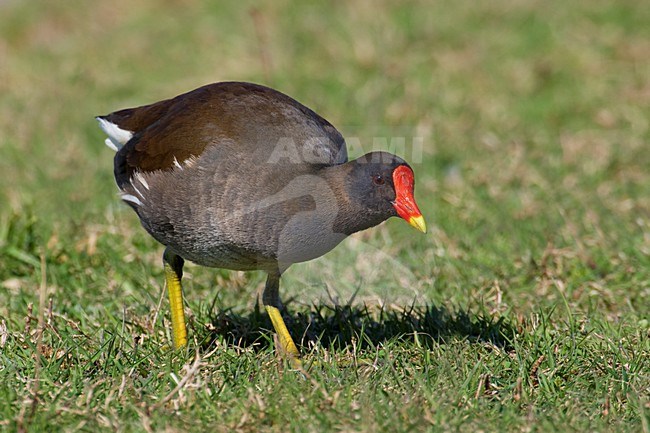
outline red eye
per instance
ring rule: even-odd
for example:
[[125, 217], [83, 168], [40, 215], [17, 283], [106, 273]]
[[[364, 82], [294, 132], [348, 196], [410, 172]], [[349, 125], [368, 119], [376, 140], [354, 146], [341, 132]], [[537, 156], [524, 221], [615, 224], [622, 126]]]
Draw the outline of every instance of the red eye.
[[385, 182], [385, 180], [383, 176], [381, 175], [374, 175], [373, 178], [373, 183], [376, 185], [383, 185]]

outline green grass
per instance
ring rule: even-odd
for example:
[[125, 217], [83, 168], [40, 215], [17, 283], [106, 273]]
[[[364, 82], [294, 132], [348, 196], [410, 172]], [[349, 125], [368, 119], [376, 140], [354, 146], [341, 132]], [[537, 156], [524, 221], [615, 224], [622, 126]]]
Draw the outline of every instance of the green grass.
[[[639, 1], [541, 2], [406, 1], [278, 2], [256, 7], [254, 2], [48, 1], [0, 2], [0, 429], [7, 431], [639, 431], [650, 432], [650, 9]], [[112, 157], [92, 116], [169, 97], [209, 82], [233, 79], [261, 82], [294, 96], [338, 126], [358, 153], [371, 149], [374, 137], [406, 137], [405, 157], [413, 161], [412, 137], [423, 138], [422, 160], [415, 160], [418, 201], [432, 230], [424, 237], [396, 219], [352, 238], [322, 259], [290, 268], [281, 288], [289, 310], [289, 328], [305, 354], [308, 376], [290, 370], [275, 356], [270, 322], [255, 304], [264, 276], [187, 266], [186, 289], [191, 343], [186, 351], [170, 352], [169, 317], [162, 291], [161, 248], [142, 230], [133, 211], [119, 202], [112, 176]], [[40, 341], [39, 316], [45, 324]]]

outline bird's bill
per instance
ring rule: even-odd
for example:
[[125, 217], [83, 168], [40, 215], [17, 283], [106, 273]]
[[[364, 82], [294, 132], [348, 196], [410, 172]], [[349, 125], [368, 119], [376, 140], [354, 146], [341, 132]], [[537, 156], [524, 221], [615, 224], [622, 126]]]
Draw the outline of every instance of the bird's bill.
[[395, 189], [396, 197], [393, 205], [400, 217], [407, 221], [410, 225], [426, 234], [426, 223], [416, 203], [413, 195], [414, 187], [414, 177], [413, 172], [407, 165], [401, 165], [394, 170], [393, 175], [393, 181]]
[[420, 216], [415, 216], [408, 219], [408, 223], [415, 228], [424, 233], [426, 233], [427, 232], [426, 223], [423, 216], [419, 215]]

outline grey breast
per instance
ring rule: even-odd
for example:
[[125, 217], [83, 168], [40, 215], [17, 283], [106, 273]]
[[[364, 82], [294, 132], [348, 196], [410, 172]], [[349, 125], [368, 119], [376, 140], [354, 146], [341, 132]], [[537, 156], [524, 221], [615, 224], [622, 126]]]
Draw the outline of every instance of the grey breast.
[[[345, 235], [336, 233], [333, 228], [338, 211], [335, 193], [324, 177], [318, 175], [318, 171], [303, 165], [284, 170], [269, 169], [267, 164], [258, 164], [222, 154], [215, 148], [211, 148], [190, 165], [186, 164], [173, 170], [144, 173], [134, 178], [132, 183], [144, 199], [137, 210], [143, 225], [151, 235], [183, 257], [202, 265], [235, 269], [267, 269], [281, 263], [287, 265], [319, 257], [333, 248], [344, 239]], [[214, 163], [213, 158], [219, 158], [219, 164]], [[147, 186], [139, 184], [142, 179]]]

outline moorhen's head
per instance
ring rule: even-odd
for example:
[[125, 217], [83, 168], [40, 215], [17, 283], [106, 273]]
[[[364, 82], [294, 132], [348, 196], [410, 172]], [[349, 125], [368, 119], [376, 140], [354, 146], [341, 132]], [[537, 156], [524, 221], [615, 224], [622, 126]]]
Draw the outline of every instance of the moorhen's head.
[[359, 218], [366, 221], [365, 228], [378, 224], [392, 216], [398, 216], [402, 218], [415, 228], [426, 233], [426, 223], [413, 197], [414, 187], [414, 174], [410, 166], [402, 159], [390, 153], [384, 152], [371, 152], [351, 162], [352, 166], [346, 181], [346, 185], [348, 193], [362, 209]]

